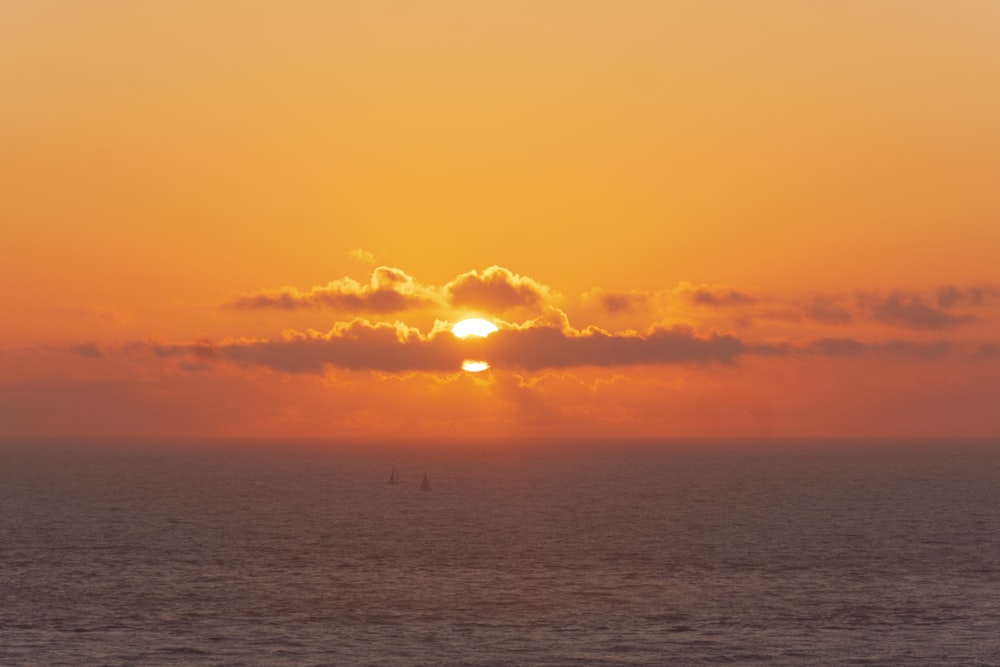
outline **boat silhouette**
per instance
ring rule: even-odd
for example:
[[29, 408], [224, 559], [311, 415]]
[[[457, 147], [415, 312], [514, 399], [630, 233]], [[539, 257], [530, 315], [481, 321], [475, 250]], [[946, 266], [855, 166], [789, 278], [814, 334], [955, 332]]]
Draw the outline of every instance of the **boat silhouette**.
[[421, 491], [430, 491], [431, 487], [426, 473], [424, 473], [423, 479], [420, 488]]
[[391, 485], [395, 485], [400, 483], [400, 478], [399, 480], [398, 472], [395, 466], [393, 466], [387, 484]]

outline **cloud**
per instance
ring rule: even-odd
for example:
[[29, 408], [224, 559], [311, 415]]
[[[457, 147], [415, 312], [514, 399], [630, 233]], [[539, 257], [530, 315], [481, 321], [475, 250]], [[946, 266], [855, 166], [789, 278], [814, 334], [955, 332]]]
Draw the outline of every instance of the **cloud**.
[[95, 343], [90, 342], [71, 345], [70, 349], [81, 357], [95, 359], [102, 357], [102, 353]]
[[[535, 370], [696, 363], [732, 364], [747, 356], [827, 357], [837, 359], [870, 356], [886, 358], [937, 359], [964, 348], [957, 340], [937, 342], [894, 340], [870, 343], [850, 336], [816, 339], [816, 326], [804, 326], [797, 336], [764, 342], [725, 331], [735, 315], [737, 327], [755, 319], [833, 325], [870, 321], [921, 331], [941, 331], [979, 320], [970, 314], [949, 310], [965, 303], [970, 307], [987, 303], [997, 292], [991, 287], [958, 288], [950, 285], [932, 291], [844, 294], [809, 293], [790, 298], [730, 286], [681, 284], [674, 288], [651, 292], [637, 290], [609, 292], [596, 288], [582, 295], [582, 304], [610, 313], [634, 315], [640, 311], [659, 311], [663, 323], [675, 305], [686, 302], [700, 312], [699, 319], [721, 329], [722, 333], [700, 333], [688, 326], [661, 323], [646, 330], [609, 331], [593, 326], [575, 330], [553, 302], [560, 297], [543, 283], [496, 265], [462, 274], [439, 288], [423, 285], [397, 267], [377, 266], [366, 285], [346, 277], [304, 293], [291, 288], [240, 296], [231, 305], [237, 308], [330, 308], [355, 314], [355, 318], [325, 331], [287, 331], [281, 338], [202, 340], [186, 345], [148, 344], [155, 356], [183, 358], [192, 370], [226, 362], [299, 374], [327, 374], [332, 370], [365, 370], [392, 373], [457, 373], [465, 359], [485, 360], [496, 369]], [[456, 339], [441, 320], [426, 334], [399, 321], [374, 323], [356, 315], [381, 315], [414, 309], [436, 310], [452, 317], [465, 315], [452, 309], [470, 308], [493, 312], [529, 313], [536, 318], [522, 324], [500, 323], [500, 330], [486, 339]], [[788, 337], [788, 324], [768, 329]], [[975, 352], [979, 359], [994, 354], [990, 347]]]
[[712, 335], [701, 337], [686, 327], [656, 328], [645, 334], [629, 333], [611, 333], [595, 328], [589, 328], [579, 332], [550, 326], [500, 330], [485, 341], [483, 357], [495, 365], [530, 370], [584, 366], [615, 366], [641, 364], [666, 364], [692, 362], [712, 362], [731, 363], [754, 348], [730, 335]]
[[425, 338], [416, 330], [401, 324], [373, 324], [363, 321], [356, 321], [335, 328], [327, 333], [309, 332], [304, 334], [288, 333], [282, 340], [254, 342], [249, 344], [231, 344], [219, 348], [220, 357], [233, 361], [261, 365], [289, 372], [322, 372], [325, 366], [353, 370], [368, 369], [394, 372], [407, 371], [454, 371], [460, 366], [463, 355], [456, 344], [457, 340], [449, 334]]
[[464, 358], [484, 359], [496, 367], [531, 370], [580, 366], [618, 366], [644, 364], [709, 363], [732, 363], [744, 353], [780, 353], [779, 348], [749, 345], [732, 335], [711, 334], [703, 337], [686, 327], [655, 328], [644, 334], [632, 332], [613, 333], [594, 328], [577, 331], [550, 314], [522, 327], [507, 327], [484, 339], [470, 338], [459, 340], [443, 327], [426, 335], [401, 323], [371, 323], [363, 319], [337, 325], [327, 333], [287, 331], [280, 340], [229, 340], [214, 344], [203, 339], [187, 345], [147, 344], [158, 357], [192, 357], [200, 363], [222, 360], [243, 364], [256, 365], [291, 373], [323, 373], [328, 368], [398, 372], [410, 371], [453, 372], [459, 369]]
[[[918, 342], [902, 340], [870, 342], [849, 338], [826, 338], [800, 344], [784, 342], [750, 343], [732, 335], [715, 333], [700, 335], [686, 326], [656, 327], [644, 333], [607, 331], [594, 327], [576, 331], [563, 323], [540, 319], [526, 326], [508, 326], [484, 339], [474, 338], [459, 340], [442, 327], [427, 335], [401, 323], [371, 323], [362, 319], [336, 326], [328, 332], [286, 332], [280, 340], [230, 340], [214, 344], [203, 339], [187, 345], [151, 344], [152, 352], [159, 357], [190, 357], [200, 365], [220, 361], [263, 367], [284, 372], [322, 374], [331, 369], [397, 372], [456, 372], [465, 358], [485, 359], [495, 368], [531, 371], [584, 367], [720, 363], [728, 366], [747, 356], [766, 357], [800, 355], [845, 358], [868, 356], [922, 360], [939, 360], [956, 349], [956, 344], [948, 341]], [[995, 346], [983, 345], [976, 353], [987, 358], [995, 354]]]
[[714, 285], [701, 285], [697, 286], [684, 286], [680, 288], [681, 293], [685, 294], [693, 305], [719, 308], [723, 307], [744, 306], [757, 303], [760, 299], [747, 292], [732, 288]]
[[152, 344], [153, 354], [163, 357], [190, 355], [201, 361], [224, 360], [243, 364], [256, 365], [291, 373], [323, 373], [326, 366], [354, 370], [376, 370], [393, 372], [417, 370], [428, 371], [452, 371], [458, 369], [463, 357], [456, 338], [449, 333], [425, 337], [417, 330], [400, 323], [373, 323], [361, 319], [346, 323], [342, 323], [325, 333], [313, 331], [302, 332], [286, 331], [282, 338], [274, 340], [227, 340], [216, 344], [204, 340], [188, 345]]
[[937, 289], [937, 304], [939, 308], [946, 309], [959, 305], [970, 304], [976, 306], [986, 305], [1000, 294], [997, 289], [990, 286], [978, 286], [966, 288], [960, 288], [949, 285]]
[[374, 270], [370, 282], [366, 285], [347, 277], [331, 282], [325, 286], [315, 286], [308, 292], [301, 292], [294, 288], [287, 287], [276, 290], [265, 290], [235, 297], [226, 305], [241, 310], [272, 309], [290, 310], [297, 309], [322, 308], [351, 313], [367, 313], [386, 314], [424, 307], [438, 302], [433, 290], [419, 284], [410, 276], [400, 269], [381, 265]]
[[467, 307], [499, 312], [521, 308], [537, 313], [554, 300], [550, 288], [528, 277], [514, 273], [505, 268], [494, 265], [480, 272], [474, 270], [460, 275], [444, 286], [444, 290], [452, 306], [459, 307]]
[[[864, 320], [912, 330], [939, 331], [983, 321], [966, 309], [987, 306], [999, 299], [1000, 291], [990, 286], [959, 287], [948, 285], [922, 292], [899, 290], [851, 294], [813, 293], [790, 297], [764, 294], [736, 286], [682, 283], [673, 288], [656, 291], [631, 290], [611, 292], [596, 288], [582, 295], [582, 304], [591, 304], [607, 314], [623, 316], [653, 311], [668, 315], [679, 301], [694, 307], [701, 319], [708, 317], [716, 326], [728, 323], [743, 329], [755, 321], [808, 322], [839, 327]], [[346, 277], [303, 292], [291, 286], [235, 296], [227, 305], [238, 310], [276, 309], [280, 310], [327, 309], [355, 316], [396, 314], [419, 310], [453, 316], [453, 309], [476, 310], [497, 314], [508, 313], [535, 316], [552, 307], [562, 298], [547, 285], [494, 264], [483, 270], [466, 271], [441, 287], [421, 284], [398, 267], [378, 266], [365, 284]]]
[[374, 265], [376, 261], [374, 254], [361, 248], [355, 248], [348, 252], [349, 256], [353, 259], [363, 264], [370, 265]]
[[[957, 315], [930, 304], [926, 298], [918, 293], [896, 290], [885, 296], [865, 294], [859, 296], [859, 302], [874, 320], [895, 326], [914, 329], [933, 330], [947, 329], [978, 321], [978, 318], [970, 315]], [[954, 305], [957, 295], [945, 287], [945, 302]], [[940, 304], [941, 293], [937, 298]]]
[[831, 294], [815, 293], [796, 298], [760, 295], [738, 288], [707, 285], [695, 286], [682, 284], [673, 292], [694, 305], [720, 310], [733, 309], [738, 311], [741, 324], [755, 319], [791, 322], [805, 320], [828, 325], [845, 325], [861, 320], [872, 321], [895, 327], [917, 330], [943, 330], [978, 322], [982, 319], [972, 314], [951, 311], [959, 306], [980, 307], [991, 304], [1000, 293], [991, 286], [965, 287], [945, 286], [933, 291], [921, 292], [901, 290], [894, 290], [887, 293]]
[[648, 293], [635, 291], [627, 292], [603, 292], [596, 290], [586, 297], [596, 297], [602, 309], [606, 312], [612, 314], [628, 314], [647, 309], [651, 299]]
[[983, 343], [979, 345], [978, 354], [982, 357], [988, 359], [1000, 359], [1000, 344], [996, 343]]
[[954, 344], [947, 341], [919, 342], [899, 340], [895, 340], [884, 342], [866, 342], [848, 338], [825, 338], [810, 343], [801, 348], [805, 352], [833, 358], [844, 358], [859, 357], [865, 355], [875, 355], [913, 359], [932, 360], [939, 359], [945, 356], [955, 348]]
[[813, 295], [803, 306], [803, 312], [806, 318], [819, 323], [839, 325], [850, 323], [854, 318], [851, 312], [835, 298], [824, 295]]
[[480, 309], [496, 313], [519, 309], [534, 313], [540, 312], [555, 300], [555, 294], [545, 285], [502, 267], [494, 265], [480, 272], [475, 270], [460, 275], [440, 289], [421, 284], [400, 269], [381, 265], [375, 269], [368, 284], [363, 284], [348, 277], [302, 292], [293, 287], [261, 291], [236, 296], [225, 305], [242, 310], [273, 309], [285, 310], [322, 308], [354, 314], [390, 314], [419, 309], [451, 307]]

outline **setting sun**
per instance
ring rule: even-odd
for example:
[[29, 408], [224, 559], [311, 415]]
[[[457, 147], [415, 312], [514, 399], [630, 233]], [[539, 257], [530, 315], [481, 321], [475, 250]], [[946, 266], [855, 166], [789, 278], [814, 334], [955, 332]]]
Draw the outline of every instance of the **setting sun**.
[[452, 333], [459, 338], [465, 338], [469, 336], [486, 337], [490, 334], [499, 331], [497, 327], [489, 321], [479, 318], [471, 318], [460, 321], [452, 327]]
[[[471, 318], [460, 321], [452, 327], [452, 332], [457, 338], [464, 339], [470, 336], [484, 338], [499, 330], [496, 326], [489, 321], [479, 318]], [[489, 363], [481, 360], [473, 360], [467, 359], [462, 362], [462, 370], [469, 372], [476, 373], [484, 371], [490, 368]]]
[[489, 364], [486, 362], [478, 360], [465, 360], [462, 364], [462, 370], [469, 372], [476, 373], [489, 369]]

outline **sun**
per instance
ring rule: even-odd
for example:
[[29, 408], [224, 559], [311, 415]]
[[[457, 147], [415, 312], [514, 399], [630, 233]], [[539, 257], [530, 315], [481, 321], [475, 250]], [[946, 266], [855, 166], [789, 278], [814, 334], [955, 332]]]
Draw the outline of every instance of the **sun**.
[[479, 318], [469, 318], [461, 321], [455, 324], [452, 329], [452, 333], [457, 337], [463, 339], [469, 336], [486, 337], [490, 334], [499, 331], [497, 327], [489, 321]]
[[[475, 337], [484, 338], [499, 330], [494, 324], [486, 320], [479, 318], [469, 318], [461, 321], [455, 324], [452, 329], [452, 333], [458, 338], [463, 339], [470, 337]], [[476, 373], [484, 371], [490, 368], [489, 363], [481, 360], [465, 359], [462, 364], [462, 369], [468, 372]]]
[[478, 373], [486, 370], [490, 367], [487, 362], [478, 360], [464, 360], [461, 366], [462, 370], [472, 373]]

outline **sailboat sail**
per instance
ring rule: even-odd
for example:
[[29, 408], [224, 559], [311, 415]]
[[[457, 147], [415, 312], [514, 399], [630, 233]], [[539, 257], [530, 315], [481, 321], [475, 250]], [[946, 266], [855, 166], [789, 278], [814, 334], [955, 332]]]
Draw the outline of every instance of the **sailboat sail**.
[[390, 485], [395, 485], [399, 483], [398, 472], [394, 465], [391, 472], [390, 477], [387, 483]]
[[426, 473], [425, 473], [420, 487], [422, 491], [430, 491], [431, 487]]

